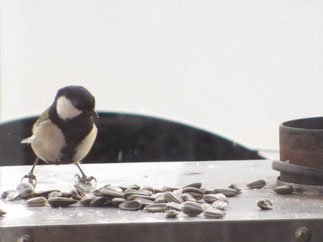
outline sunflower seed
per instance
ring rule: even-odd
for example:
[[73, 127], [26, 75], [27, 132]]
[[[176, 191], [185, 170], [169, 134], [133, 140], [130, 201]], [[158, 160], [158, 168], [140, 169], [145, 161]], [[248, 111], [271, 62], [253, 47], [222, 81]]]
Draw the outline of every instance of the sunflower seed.
[[105, 197], [101, 196], [94, 196], [89, 205], [89, 206], [94, 207], [99, 207], [105, 205], [106, 199]]
[[269, 210], [273, 209], [273, 205], [271, 201], [269, 200], [260, 200], [256, 202], [256, 203], [260, 209], [261, 208], [263, 210]]
[[55, 192], [61, 192], [58, 190], [45, 190], [43, 191], [38, 191], [33, 193], [32, 196], [33, 197], [43, 197], [47, 198], [50, 193]]
[[167, 209], [168, 208], [166, 204], [162, 203], [158, 203], [154, 204], [148, 205], [144, 208], [145, 211], [150, 212], [165, 212]]
[[142, 188], [143, 190], [150, 191], [152, 194], [156, 192], [155, 191], [153, 187], [146, 186]]
[[98, 196], [103, 196], [102, 192], [101, 191], [102, 188], [98, 189], [95, 189], [92, 193], [93, 195]]
[[176, 190], [179, 190], [180, 188], [181, 187], [173, 186], [167, 186], [163, 187], [162, 191], [165, 192], [172, 192]]
[[182, 188], [193, 187], [194, 187], [198, 189], [201, 189], [202, 183], [198, 182], [195, 183], [193, 183], [185, 186]]
[[16, 191], [20, 192], [21, 191], [27, 189], [33, 190], [34, 188], [31, 184], [27, 183], [19, 183], [16, 188]]
[[133, 200], [131, 201], [127, 201], [123, 203], [122, 202], [119, 206], [119, 208], [124, 210], [135, 211], [140, 209], [142, 205], [140, 202]]
[[204, 193], [205, 194], [214, 194], [214, 190], [209, 188], [201, 188], [201, 189]]
[[46, 206], [47, 202], [47, 199], [44, 197], [35, 197], [33, 198], [32, 198], [28, 200], [27, 200], [26, 204], [27, 202], [27, 206], [32, 207], [39, 207]]
[[170, 210], [166, 212], [165, 217], [168, 218], [176, 218], [179, 213], [179, 211], [174, 210]]
[[101, 194], [108, 196], [115, 197], [117, 197], [124, 198], [125, 196], [124, 192], [115, 190], [108, 187], [106, 188], [102, 188], [101, 190]]
[[168, 208], [174, 210], [181, 211], [183, 207], [183, 205], [175, 202], [170, 202], [166, 204]]
[[165, 200], [168, 202], [175, 202], [180, 204], [184, 202], [182, 198], [178, 195], [172, 192], [166, 192], [164, 195]]
[[48, 203], [53, 207], [66, 207], [73, 204], [77, 203], [77, 201], [71, 198], [59, 197], [51, 197], [48, 199]]
[[[71, 199], [72, 198], [79, 201], [80, 199], [81, 201], [82, 197], [78, 192], [79, 191], [74, 190], [71, 190], [69, 194], [71, 195]], [[62, 197], [65, 197], [63, 195], [65, 194], [62, 194]]]
[[167, 203], [167, 200], [165, 198], [165, 194], [163, 193], [159, 193], [157, 194], [153, 194], [157, 196], [153, 196], [155, 197], [154, 203]]
[[153, 204], [153, 201], [151, 200], [140, 197], [138, 197], [133, 200], [140, 202], [142, 205], [142, 207], [144, 207], [148, 205]]
[[17, 193], [19, 193], [18, 196], [19, 198], [24, 199], [28, 198], [33, 194], [34, 190], [29, 188], [27, 188], [22, 190], [21, 190]]
[[239, 193], [241, 193], [241, 188], [236, 184], [231, 184], [227, 187], [235, 190]]
[[148, 191], [144, 191], [134, 190], [133, 189], [129, 190], [127, 192], [127, 189], [125, 193], [125, 197], [127, 200], [129, 196], [134, 194], [144, 196], [151, 196], [151, 195]]
[[196, 200], [199, 200], [203, 198], [204, 192], [201, 190], [195, 187], [185, 187], [182, 192], [183, 193], [188, 193], [192, 195]]
[[91, 195], [87, 194], [88, 195], [83, 196], [81, 200], [80, 199], [79, 203], [84, 206], [89, 206], [94, 197], [95, 196]]
[[153, 201], [154, 200], [156, 199], [151, 197], [151, 196], [142, 195], [134, 194], [133, 194], [129, 196], [128, 195], [127, 200], [134, 200], [138, 198], [141, 198]]
[[224, 194], [227, 197], [232, 197], [237, 195], [238, 194], [240, 193], [237, 190], [229, 188], [216, 188], [218, 189], [214, 189], [214, 192], [215, 194], [220, 193]]
[[6, 200], [9, 201], [13, 201], [17, 199], [19, 195], [19, 192], [15, 191], [16, 190], [12, 190], [10, 191], [9, 191], [6, 197]]
[[228, 203], [224, 201], [218, 200], [216, 202], [215, 200], [212, 204], [213, 207], [217, 209], [224, 210], [228, 205]]
[[56, 191], [54, 191], [48, 194], [48, 199], [52, 197], [62, 197], [63, 193], [62, 195], [62, 192]]
[[281, 185], [283, 186], [278, 186], [273, 189], [276, 193], [285, 195], [293, 193], [294, 190], [292, 186], [286, 185]]
[[102, 189], [106, 188], [111, 189], [118, 192], [123, 192], [124, 190], [119, 186], [111, 185], [107, 185], [100, 188]]
[[199, 203], [193, 202], [188, 201], [184, 203], [183, 208], [183, 213], [191, 217], [193, 217], [197, 216], [203, 212], [203, 208], [202, 205], [198, 204]]
[[204, 200], [209, 203], [213, 203], [214, 201], [218, 200], [218, 196], [215, 195], [217, 194], [205, 194], [203, 197]]
[[4, 199], [6, 199], [9, 194], [15, 192], [13, 193], [17, 193], [17, 191], [15, 190], [8, 190], [4, 191], [1, 195], [1, 198]]
[[252, 182], [246, 185], [251, 189], [259, 189], [265, 186], [266, 185], [266, 181], [261, 179], [262, 180], [257, 180]]
[[221, 210], [213, 208], [212, 208], [205, 210], [203, 213], [203, 214], [205, 218], [216, 219], [223, 218], [225, 216], [225, 212], [224, 212]]
[[153, 188], [154, 192], [153, 190], [153, 193], [159, 193], [163, 192], [162, 189], [158, 188]]
[[120, 204], [126, 202], [127, 200], [123, 198], [118, 197], [114, 197], [113, 199], [112, 197], [111, 204], [115, 207], [119, 207]]
[[224, 194], [220, 193], [216, 193], [218, 194], [214, 194], [216, 199], [219, 200], [226, 202], [228, 202], [228, 199]]
[[196, 202], [196, 200], [191, 194], [187, 193], [184, 193], [179, 196], [181, 197], [183, 201], [191, 201]]
[[140, 186], [136, 184], [133, 185], [129, 186], [128, 186], [126, 190], [124, 190], [125, 193], [129, 191], [130, 190], [139, 190], [140, 188]]

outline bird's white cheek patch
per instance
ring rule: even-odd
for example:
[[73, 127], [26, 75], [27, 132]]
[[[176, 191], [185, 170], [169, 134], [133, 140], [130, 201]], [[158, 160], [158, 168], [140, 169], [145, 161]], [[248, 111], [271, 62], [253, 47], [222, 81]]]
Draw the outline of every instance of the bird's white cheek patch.
[[71, 119], [77, 116], [82, 113], [82, 111], [76, 108], [69, 99], [64, 96], [62, 96], [58, 98], [56, 106], [56, 110], [59, 117], [64, 120], [69, 119]]

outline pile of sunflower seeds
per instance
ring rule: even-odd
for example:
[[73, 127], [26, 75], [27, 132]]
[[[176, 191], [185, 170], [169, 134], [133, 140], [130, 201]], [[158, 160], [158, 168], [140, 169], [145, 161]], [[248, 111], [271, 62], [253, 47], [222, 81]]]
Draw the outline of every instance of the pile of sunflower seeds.
[[[241, 189], [236, 184], [232, 184], [228, 187], [212, 189], [202, 187], [202, 183], [197, 182], [182, 187], [170, 186], [166, 186], [161, 189], [145, 186], [133, 185], [129, 186], [111, 185], [109, 184], [94, 190], [89, 190], [83, 186], [75, 185], [73, 190], [69, 192], [64, 192], [57, 190], [35, 191], [34, 187], [28, 183], [19, 183], [15, 190], [7, 190], [1, 194], [1, 198], [8, 201], [12, 201], [24, 199], [28, 207], [40, 207], [49, 205], [52, 207], [66, 207], [74, 204], [76, 205], [90, 207], [115, 207], [124, 210], [132, 211], [143, 210], [150, 213], [165, 213], [165, 218], [175, 218], [179, 213], [183, 213], [188, 216], [193, 217], [203, 214], [205, 218], [219, 219], [225, 217], [226, 213], [226, 209], [229, 203], [229, 198], [237, 195], [241, 193]], [[273, 206], [272, 202], [268, 200], [260, 200], [255, 202], [259, 208], [263, 210], [271, 210]], [[256, 180], [246, 185], [251, 189], [260, 189], [267, 185], [264, 180]], [[274, 191], [279, 194], [291, 194], [293, 191], [291, 187], [287, 186], [275, 187]], [[7, 213], [0, 209], [0, 217]]]
[[82, 206], [97, 207], [105, 206], [116, 207], [123, 210], [134, 211], [141, 210], [151, 213], [165, 213], [165, 218], [175, 218], [181, 212], [188, 216], [193, 217], [203, 214], [205, 218], [213, 218], [217, 219], [225, 217], [225, 210], [229, 203], [228, 197], [232, 197], [238, 195], [241, 191], [237, 185], [233, 184], [226, 188], [209, 189], [203, 188], [201, 183], [195, 183], [182, 187], [166, 186], [161, 189], [145, 186], [133, 185], [129, 186], [107, 185], [91, 191], [79, 185], [74, 185], [74, 189], [69, 192], [62, 192], [58, 190], [37, 191], [28, 183], [19, 183], [16, 189], [6, 191], [1, 194], [1, 198], [10, 201], [25, 199], [27, 206], [34, 207], [46, 206], [48, 204], [52, 207], [66, 207], [75, 204]]

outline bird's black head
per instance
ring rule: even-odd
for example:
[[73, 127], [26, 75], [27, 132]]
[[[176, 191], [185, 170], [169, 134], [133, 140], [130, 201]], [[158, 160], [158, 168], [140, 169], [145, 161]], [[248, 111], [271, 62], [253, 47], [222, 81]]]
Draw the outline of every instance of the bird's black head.
[[95, 110], [95, 99], [93, 95], [85, 88], [81, 86], [68, 86], [58, 90], [57, 94], [55, 98], [55, 103], [58, 115], [63, 119], [70, 119], [76, 116], [81, 113], [92, 115], [95, 115], [94, 108]]

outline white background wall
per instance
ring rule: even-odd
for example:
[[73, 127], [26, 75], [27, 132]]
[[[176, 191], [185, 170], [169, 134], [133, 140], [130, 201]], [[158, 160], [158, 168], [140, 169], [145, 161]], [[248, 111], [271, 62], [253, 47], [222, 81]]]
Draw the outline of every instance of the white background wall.
[[1, 120], [5, 121], [37, 114], [50, 105], [58, 89], [69, 84], [80, 84], [88, 88], [96, 97], [97, 109], [107, 111], [121, 111], [147, 114], [184, 122], [218, 133], [253, 148], [278, 148], [278, 126], [283, 121], [300, 117], [319, 116], [323, 115], [323, 1], [282, 0], [278, 1], [260, 0], [133, 0], [2, 0], [1, 15]]

